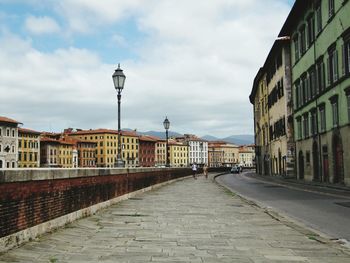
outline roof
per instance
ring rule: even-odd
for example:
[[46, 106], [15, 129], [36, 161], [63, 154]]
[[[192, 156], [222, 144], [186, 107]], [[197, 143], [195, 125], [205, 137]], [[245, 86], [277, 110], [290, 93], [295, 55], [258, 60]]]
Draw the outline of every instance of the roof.
[[156, 142], [155, 143], [160, 139], [158, 138], [153, 136], [141, 135], [139, 138], [140, 142], [141, 141]]
[[34, 130], [33, 130], [25, 128], [20, 128], [17, 130], [21, 133], [26, 133], [39, 135], [42, 133]]
[[314, 1], [296, 0], [280, 32], [278, 36], [280, 37], [287, 36], [291, 36], [291, 34], [296, 24], [300, 21], [298, 17], [303, 17], [308, 8], [312, 3]]
[[118, 132], [117, 130], [105, 129], [91, 129], [89, 130], [81, 130], [69, 133], [67, 134], [72, 135], [84, 135], [101, 134], [118, 134]]
[[46, 137], [42, 137], [41, 139], [40, 137], [40, 142], [46, 142], [51, 143], [49, 142], [54, 143], [60, 144], [59, 143], [59, 141], [58, 140]]
[[0, 122], [10, 123], [15, 124], [22, 124], [22, 123], [17, 121], [13, 119], [8, 118], [3, 116], [0, 116]]

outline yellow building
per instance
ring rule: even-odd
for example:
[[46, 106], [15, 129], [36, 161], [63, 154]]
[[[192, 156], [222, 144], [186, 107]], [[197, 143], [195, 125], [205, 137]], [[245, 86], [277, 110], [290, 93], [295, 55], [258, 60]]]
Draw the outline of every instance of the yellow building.
[[58, 155], [59, 163], [59, 167], [64, 168], [72, 168], [74, 167], [73, 163], [73, 159], [74, 143], [61, 140], [59, 142], [58, 151], [59, 151]]
[[[116, 160], [117, 156], [118, 146], [118, 131], [114, 130], [105, 129], [85, 130], [78, 130], [73, 132], [70, 128], [69, 130], [65, 130], [65, 135], [71, 137], [86, 141], [93, 142], [97, 143], [96, 161], [97, 167], [115, 167]], [[125, 167], [137, 167], [139, 164], [139, 152], [138, 154], [139, 147], [139, 143], [138, 136], [136, 132], [128, 131], [122, 131], [121, 136], [121, 140], [122, 158], [125, 164]]]
[[213, 142], [209, 142], [208, 148], [209, 150], [209, 166], [212, 167], [218, 167], [223, 166], [230, 167], [235, 164], [239, 163], [239, 146], [223, 141], [215, 141]]
[[166, 165], [166, 140], [163, 140], [159, 139], [156, 144], [156, 148], [155, 153], [156, 151], [156, 156], [155, 163], [156, 161], [156, 166], [161, 167]]
[[125, 167], [138, 167], [139, 165], [139, 137], [136, 132], [132, 131], [122, 131], [121, 133], [122, 147], [122, 158], [125, 164]]
[[28, 129], [20, 128], [18, 130], [18, 167], [21, 168], [36, 168], [40, 167], [40, 132]]
[[169, 140], [169, 152], [170, 166], [173, 167], [185, 167], [189, 166], [188, 159], [188, 145], [174, 141], [175, 140]]
[[65, 135], [71, 137], [90, 142], [94, 142], [97, 143], [96, 148], [96, 163], [97, 167], [114, 167], [116, 161], [117, 153], [118, 132], [114, 130], [105, 129], [85, 130], [78, 130], [74, 132], [70, 129], [65, 131]]
[[269, 91], [267, 85], [266, 72], [262, 67], [255, 77], [253, 89], [249, 99], [254, 106], [254, 125], [255, 133], [256, 155], [255, 160], [257, 173], [266, 175], [270, 174], [270, 158], [271, 158], [269, 145], [270, 141], [269, 126], [270, 128], [269, 111], [268, 101]]

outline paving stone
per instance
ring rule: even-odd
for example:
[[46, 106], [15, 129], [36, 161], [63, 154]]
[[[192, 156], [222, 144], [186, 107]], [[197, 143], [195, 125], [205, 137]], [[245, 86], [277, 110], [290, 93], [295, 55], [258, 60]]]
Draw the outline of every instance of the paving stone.
[[161, 262], [185, 263], [189, 262], [214, 263], [226, 262], [257, 263], [297, 262], [320, 263], [350, 263], [350, 257], [347, 250], [331, 243], [323, 244], [311, 239], [306, 235], [272, 218], [260, 209], [245, 202], [237, 196], [229, 193], [212, 181], [200, 177], [198, 180], [189, 179], [172, 184], [153, 191], [140, 194], [137, 199], [127, 200], [112, 206], [90, 217], [79, 220], [53, 233], [45, 235], [21, 247], [0, 255], [0, 263], [7, 262], [45, 263], [52, 262], [60, 263], [67, 262], [71, 263], [90, 262], [118, 263]]

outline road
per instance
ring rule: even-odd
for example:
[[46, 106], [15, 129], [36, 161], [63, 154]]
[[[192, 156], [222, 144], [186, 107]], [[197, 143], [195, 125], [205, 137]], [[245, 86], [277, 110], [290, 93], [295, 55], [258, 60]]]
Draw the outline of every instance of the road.
[[313, 189], [303, 189], [293, 185], [284, 184], [283, 185], [267, 181], [260, 178], [254, 178], [248, 173], [240, 174], [226, 174], [216, 178], [219, 183], [223, 184], [233, 191], [246, 198], [255, 202], [264, 207], [268, 207], [282, 215], [287, 216], [306, 226], [325, 234], [331, 238], [338, 239], [344, 239], [350, 242], [350, 198], [342, 195], [331, 194]]

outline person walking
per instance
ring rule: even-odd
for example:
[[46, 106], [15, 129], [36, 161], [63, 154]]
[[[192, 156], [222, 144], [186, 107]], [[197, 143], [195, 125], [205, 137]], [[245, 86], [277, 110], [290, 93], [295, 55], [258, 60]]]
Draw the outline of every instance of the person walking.
[[196, 163], [194, 163], [192, 164], [192, 168], [193, 178], [196, 179], [197, 179], [196, 176], [197, 171], [197, 167]]
[[208, 168], [207, 164], [204, 164], [203, 169], [203, 173], [206, 179], [208, 179]]

